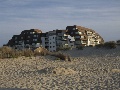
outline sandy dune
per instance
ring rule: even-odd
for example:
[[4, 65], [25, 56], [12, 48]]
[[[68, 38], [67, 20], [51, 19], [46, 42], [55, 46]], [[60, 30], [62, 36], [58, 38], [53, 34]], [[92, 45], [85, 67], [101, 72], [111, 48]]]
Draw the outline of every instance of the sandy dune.
[[111, 50], [103, 49], [99, 49], [88, 47], [83, 50], [78, 50], [74, 49], [70, 51], [61, 51], [64, 53], [71, 55], [72, 61], [70, 62], [60, 60], [56, 60], [56, 58], [52, 56], [43, 56], [27, 58], [25, 57], [21, 57], [17, 59], [0, 59], [0, 90], [119, 90], [120, 88], [120, 47], [117, 47], [117, 49], [109, 49]]

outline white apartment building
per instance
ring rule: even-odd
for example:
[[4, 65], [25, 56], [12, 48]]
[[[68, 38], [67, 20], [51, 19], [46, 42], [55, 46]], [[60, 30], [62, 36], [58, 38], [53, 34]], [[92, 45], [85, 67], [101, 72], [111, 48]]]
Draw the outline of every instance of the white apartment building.
[[42, 42], [42, 47], [43, 47], [49, 50], [50, 51], [55, 51], [59, 48], [72, 47], [74, 47], [74, 42], [70, 41], [67, 34], [66, 35], [66, 30], [52, 30], [54, 31], [50, 31], [46, 33], [45, 32], [41, 38]]

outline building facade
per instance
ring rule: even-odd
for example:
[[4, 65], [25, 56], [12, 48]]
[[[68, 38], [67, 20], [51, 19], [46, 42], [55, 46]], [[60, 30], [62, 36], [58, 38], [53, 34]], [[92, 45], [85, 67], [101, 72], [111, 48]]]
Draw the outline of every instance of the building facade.
[[50, 51], [57, 51], [58, 48], [63, 48], [72, 47], [74, 44], [74, 42], [71, 42], [68, 37], [67, 33], [66, 35], [66, 30], [52, 30], [54, 31], [50, 31], [46, 33], [44, 33], [41, 39], [42, 39], [42, 45], [43, 47], [48, 49]]
[[94, 30], [79, 26], [73, 25], [75, 26], [68, 26], [66, 27], [67, 33], [68, 34], [73, 37], [74, 37], [75, 41], [75, 45], [76, 47], [79, 46], [94, 46], [98, 44], [104, 43], [104, 41], [102, 37], [97, 33], [94, 31]]
[[42, 31], [38, 29], [34, 29], [26, 30], [22, 31], [20, 35], [13, 35], [12, 39], [7, 43], [7, 47], [8, 46], [18, 49], [22, 49], [27, 48], [33, 49], [41, 46], [49, 50], [50, 51], [56, 51], [60, 48], [66, 48], [70, 47], [71, 48], [81, 46], [94, 46], [98, 44], [104, 43], [104, 41], [102, 37], [97, 33], [94, 30], [79, 26], [73, 25], [75, 26], [67, 26], [65, 30], [55, 30], [44, 33], [42, 33]]
[[22, 31], [20, 35], [13, 35], [12, 39], [10, 40], [9, 41], [7, 45], [11, 47], [13, 47], [17, 49], [31, 48], [35, 47], [39, 47], [40, 46], [42, 42], [41, 41], [42, 31], [37, 29], [29, 29], [31, 30], [26, 30]]

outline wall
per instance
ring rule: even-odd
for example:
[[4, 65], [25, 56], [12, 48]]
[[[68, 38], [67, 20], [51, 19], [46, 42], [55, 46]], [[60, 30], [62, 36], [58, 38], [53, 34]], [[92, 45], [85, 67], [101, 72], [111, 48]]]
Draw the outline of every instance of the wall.
[[56, 35], [51, 35], [53, 36], [49, 36], [49, 51], [56, 51]]

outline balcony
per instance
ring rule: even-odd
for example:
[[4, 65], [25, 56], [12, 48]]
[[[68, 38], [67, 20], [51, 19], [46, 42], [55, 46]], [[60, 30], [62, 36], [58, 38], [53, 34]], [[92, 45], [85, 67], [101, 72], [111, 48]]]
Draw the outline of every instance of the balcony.
[[64, 36], [69, 36], [66, 34], [64, 34]]
[[81, 44], [86, 44], [88, 42], [86, 41], [81, 41]]

